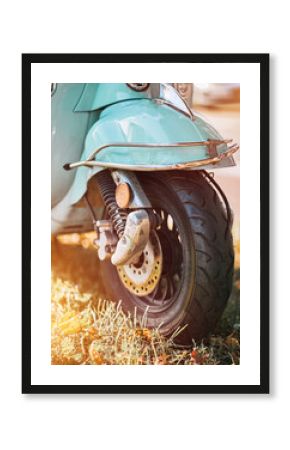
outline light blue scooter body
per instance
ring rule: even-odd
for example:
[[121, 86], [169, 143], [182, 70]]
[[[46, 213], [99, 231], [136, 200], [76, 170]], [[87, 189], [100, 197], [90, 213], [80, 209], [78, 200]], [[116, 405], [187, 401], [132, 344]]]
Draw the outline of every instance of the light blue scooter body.
[[[104, 167], [81, 167], [67, 172], [62, 168], [65, 163], [87, 159], [100, 146], [115, 143], [143, 143], [160, 144], [190, 141], [198, 142], [210, 139], [222, 139], [219, 133], [201, 118], [197, 117], [193, 119], [170, 106], [155, 101], [157, 83], [153, 85], [155, 90], [154, 95], [150, 89], [140, 92], [132, 90], [126, 83], [98, 84], [59, 83], [52, 97], [52, 202], [53, 232], [57, 233], [63, 230], [75, 230], [86, 228], [92, 223], [86, 207], [74, 207], [82, 198], [87, 190], [89, 180]], [[203, 146], [194, 147], [152, 148], [108, 147], [94, 158], [99, 161], [134, 165], [145, 164], [155, 165], [172, 164], [208, 158], [208, 146]], [[228, 148], [224, 143], [216, 147], [218, 153], [223, 153]], [[102, 213], [102, 208], [96, 211], [97, 216]]]
[[98, 115], [97, 111], [88, 111], [81, 113], [75, 113], [75, 107], [82, 95], [85, 85], [84, 83], [58, 83], [54, 89], [51, 100], [51, 183], [52, 187], [51, 192], [51, 199], [52, 207], [58, 204], [70, 188], [75, 177], [75, 173], [71, 172], [64, 172], [63, 165], [67, 162], [68, 158], [75, 160], [79, 159], [83, 150], [86, 136], [92, 124], [96, 122]]
[[[219, 133], [201, 118], [197, 117], [192, 121], [189, 117], [167, 105], [157, 103], [151, 99], [144, 99], [140, 100], [131, 100], [123, 101], [107, 107], [100, 114], [98, 121], [92, 126], [87, 135], [81, 160], [86, 160], [95, 150], [104, 145], [116, 142], [121, 143], [171, 143], [189, 141], [199, 142], [210, 139], [217, 140], [223, 139]], [[195, 147], [154, 148], [108, 147], [95, 157], [96, 161], [136, 165], [162, 165], [183, 163], [189, 161], [209, 159], [208, 146], [197, 146]], [[99, 167], [90, 168], [86, 167], [78, 167], [71, 193], [71, 202], [76, 203], [85, 193], [88, 180], [103, 168]], [[216, 148], [219, 154], [227, 151], [227, 146], [223, 144]]]

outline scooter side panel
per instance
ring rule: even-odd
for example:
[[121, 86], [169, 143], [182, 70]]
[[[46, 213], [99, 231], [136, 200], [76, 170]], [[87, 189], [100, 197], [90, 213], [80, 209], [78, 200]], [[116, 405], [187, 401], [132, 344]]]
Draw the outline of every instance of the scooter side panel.
[[85, 84], [81, 83], [58, 83], [51, 99], [51, 171], [52, 175], [51, 190], [51, 196], [52, 208], [62, 199], [68, 191], [76, 174], [72, 172], [65, 172], [62, 165], [69, 159], [73, 160], [80, 159], [84, 147], [84, 143], [88, 129], [92, 123], [96, 121], [97, 116], [97, 112], [88, 112], [78, 113], [74, 112], [75, 107], [83, 91]]

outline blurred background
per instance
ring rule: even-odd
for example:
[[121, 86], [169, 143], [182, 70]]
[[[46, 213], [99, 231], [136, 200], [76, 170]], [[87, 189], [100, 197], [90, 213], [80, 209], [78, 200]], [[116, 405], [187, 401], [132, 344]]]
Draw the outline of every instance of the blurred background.
[[[197, 84], [189, 83], [173, 83], [173, 85], [192, 109], [200, 115], [205, 117], [208, 122], [215, 127], [224, 139], [232, 138], [235, 143], [240, 143], [240, 85], [236, 83], [201, 83]], [[240, 154], [239, 152], [234, 155], [236, 166], [228, 168], [222, 168], [214, 170], [216, 181], [221, 185], [227, 196], [234, 214], [233, 234], [235, 243], [239, 242], [240, 206]]]

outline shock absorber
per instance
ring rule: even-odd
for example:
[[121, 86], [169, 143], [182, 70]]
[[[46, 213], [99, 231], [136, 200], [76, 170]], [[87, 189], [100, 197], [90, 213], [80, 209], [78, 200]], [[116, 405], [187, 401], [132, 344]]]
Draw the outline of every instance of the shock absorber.
[[109, 171], [107, 170], [103, 170], [96, 175], [96, 178], [100, 192], [106, 208], [107, 213], [112, 222], [113, 227], [117, 234], [119, 239], [123, 236], [126, 222], [127, 214], [123, 210], [119, 208], [116, 202], [115, 195], [115, 189], [116, 187], [114, 182]]
[[[122, 265], [139, 258], [149, 241], [150, 233], [150, 228], [153, 229], [161, 224], [161, 218], [152, 211], [148, 211], [143, 208], [136, 209], [128, 214], [125, 210], [119, 207], [116, 200], [116, 186], [108, 170], [100, 171], [96, 176], [99, 190], [105, 205], [107, 214], [110, 220], [95, 221], [97, 236], [95, 243], [98, 248], [98, 253], [100, 260], [111, 259], [112, 264], [117, 266]], [[112, 228], [116, 233], [118, 238], [118, 242], [116, 242], [116, 236], [112, 232]]]

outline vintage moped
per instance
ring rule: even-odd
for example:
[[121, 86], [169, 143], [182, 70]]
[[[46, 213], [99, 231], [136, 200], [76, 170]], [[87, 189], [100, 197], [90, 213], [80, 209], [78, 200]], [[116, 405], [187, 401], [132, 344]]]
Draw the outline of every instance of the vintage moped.
[[95, 231], [95, 247], [101, 262], [102, 277], [110, 299], [121, 300], [124, 311], [136, 312], [139, 318], [146, 316], [147, 326], [159, 328], [164, 335], [169, 336], [178, 328], [183, 329], [176, 341], [189, 345], [193, 339], [200, 339], [214, 329], [225, 307], [231, 291], [233, 273], [232, 212], [225, 195], [208, 170], [235, 165], [232, 155], [238, 150], [238, 146], [225, 139], [211, 126], [192, 110], [172, 84], [141, 83], [55, 83], [51, 87], [52, 159], [52, 234]]

